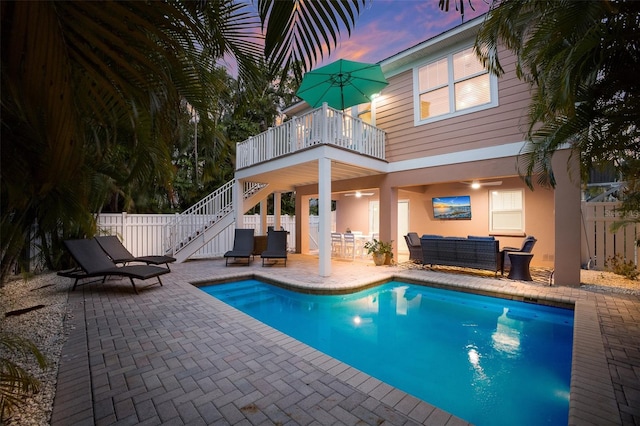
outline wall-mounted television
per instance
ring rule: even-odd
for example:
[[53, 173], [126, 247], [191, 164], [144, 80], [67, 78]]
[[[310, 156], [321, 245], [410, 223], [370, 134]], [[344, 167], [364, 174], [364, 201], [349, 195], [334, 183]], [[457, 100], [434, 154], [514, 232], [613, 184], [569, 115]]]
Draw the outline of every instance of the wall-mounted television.
[[433, 210], [435, 219], [452, 219], [456, 220], [461, 219], [471, 219], [471, 213], [470, 196], [451, 196], [449, 197], [436, 197], [432, 198]]

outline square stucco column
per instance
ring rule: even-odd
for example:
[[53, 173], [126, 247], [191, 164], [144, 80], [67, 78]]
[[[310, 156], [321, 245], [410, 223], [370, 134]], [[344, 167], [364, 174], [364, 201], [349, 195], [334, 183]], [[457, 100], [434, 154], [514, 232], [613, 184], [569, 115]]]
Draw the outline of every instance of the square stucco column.
[[243, 182], [236, 179], [234, 184], [232, 193], [234, 209], [234, 220], [236, 228], [243, 228], [244, 224], [244, 213], [243, 190]]
[[[390, 241], [395, 239], [397, 234], [398, 220], [398, 191], [396, 187], [391, 187], [385, 182], [380, 186], [379, 209], [379, 236], [381, 241]], [[393, 241], [393, 247], [394, 259], [397, 259], [397, 249], [399, 242], [397, 241]]]
[[273, 194], [274, 198], [274, 229], [279, 230], [281, 227], [281, 192], [277, 192]]
[[331, 248], [330, 244], [331, 222], [331, 160], [323, 157], [318, 160], [318, 174], [319, 178], [318, 191], [319, 230], [318, 243], [319, 245], [319, 275], [325, 277], [331, 276]]
[[[570, 160], [570, 150], [562, 150], [556, 152], [552, 160], [552, 165], [557, 183], [554, 194], [555, 210], [554, 214], [555, 230], [555, 240], [554, 281], [555, 285], [580, 286], [581, 222], [581, 193], [579, 183], [579, 168], [578, 159], [574, 157]], [[568, 173], [572, 171], [573, 177]]]
[[296, 253], [309, 254], [309, 227], [309, 210], [310, 196], [299, 194], [301, 193], [296, 193], [295, 202], [295, 215], [296, 219], [295, 222], [296, 230], [295, 234], [296, 242]]
[[267, 233], [267, 212], [268, 204], [266, 199], [260, 201], [260, 230], [259, 234], [262, 235], [266, 235]]

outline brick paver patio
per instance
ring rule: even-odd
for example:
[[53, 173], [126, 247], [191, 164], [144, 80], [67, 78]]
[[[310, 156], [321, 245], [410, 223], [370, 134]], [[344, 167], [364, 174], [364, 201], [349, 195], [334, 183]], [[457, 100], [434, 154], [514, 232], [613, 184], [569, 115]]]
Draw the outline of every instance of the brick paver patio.
[[211, 297], [206, 297], [192, 283], [228, 279], [254, 277], [305, 287], [339, 290], [394, 278], [423, 281], [515, 299], [555, 304], [576, 303], [575, 330], [569, 425], [640, 425], [640, 297], [549, 285], [544, 278], [528, 283], [499, 278], [396, 267], [374, 267], [372, 262], [333, 261], [331, 278], [322, 278], [317, 275], [317, 259], [312, 256], [291, 255], [287, 266], [262, 267], [258, 257], [250, 267], [224, 266], [224, 260], [201, 260], [172, 265], [172, 272], [163, 277], [164, 286], [152, 286], [135, 295], [128, 281], [111, 281], [83, 286], [70, 294], [72, 331], [62, 353], [52, 419], [52, 425], [199, 424], [278, 424], [463, 425], [467, 423], [309, 347], [253, 319]]

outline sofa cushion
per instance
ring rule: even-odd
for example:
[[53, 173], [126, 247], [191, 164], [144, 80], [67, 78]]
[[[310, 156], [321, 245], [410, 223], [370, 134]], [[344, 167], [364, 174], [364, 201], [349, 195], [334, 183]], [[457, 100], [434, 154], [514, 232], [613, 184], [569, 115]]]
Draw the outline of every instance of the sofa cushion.
[[467, 238], [471, 240], [476, 240], [491, 241], [495, 240], [495, 237], [491, 236], [477, 236], [469, 235]]

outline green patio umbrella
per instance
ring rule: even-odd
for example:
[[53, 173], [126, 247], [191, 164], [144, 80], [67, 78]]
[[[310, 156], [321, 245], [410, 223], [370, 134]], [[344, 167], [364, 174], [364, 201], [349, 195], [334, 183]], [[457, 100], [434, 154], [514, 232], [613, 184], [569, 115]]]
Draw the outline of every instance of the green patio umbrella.
[[370, 64], [341, 59], [330, 64], [305, 73], [296, 95], [307, 102], [313, 108], [319, 107], [325, 102], [330, 106], [336, 109], [342, 110], [351, 106], [371, 101], [371, 95], [376, 94], [388, 84], [378, 64]]

